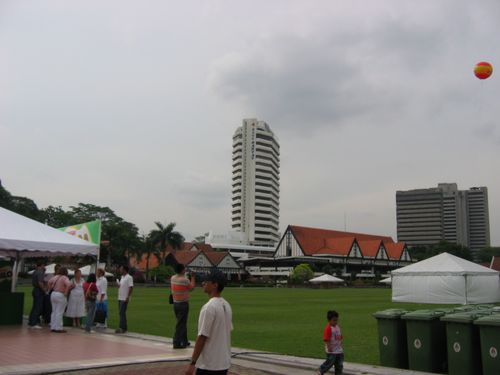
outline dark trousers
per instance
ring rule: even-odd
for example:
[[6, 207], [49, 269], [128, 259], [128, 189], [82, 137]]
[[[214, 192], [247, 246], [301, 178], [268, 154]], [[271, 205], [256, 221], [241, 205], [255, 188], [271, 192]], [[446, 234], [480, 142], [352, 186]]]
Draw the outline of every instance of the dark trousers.
[[127, 323], [126, 312], [128, 304], [128, 302], [124, 301], [118, 301], [119, 305], [119, 316], [120, 320], [119, 324], [119, 328], [123, 330], [123, 331], [127, 331]]
[[335, 366], [335, 375], [341, 375], [343, 370], [344, 355], [343, 353], [337, 354], [335, 354], [327, 353], [327, 357], [325, 362], [320, 366], [320, 370], [321, 374], [327, 373], [329, 369], [333, 366]]
[[85, 302], [87, 313], [86, 319], [85, 330], [90, 333], [93, 324], [96, 308], [96, 301], [94, 300], [86, 300]]
[[228, 371], [229, 370], [212, 370], [196, 369], [196, 375], [226, 375]]
[[189, 311], [189, 302], [174, 302], [173, 306], [175, 315], [177, 321], [174, 335], [173, 342], [174, 347], [183, 347], [187, 346], [188, 341], [187, 334], [187, 322]]
[[42, 314], [44, 323], [46, 324], [50, 324], [52, 312], [52, 306], [50, 298], [50, 294], [46, 294], [43, 299], [43, 312]]
[[34, 326], [40, 324], [40, 316], [43, 312], [43, 306], [44, 302], [45, 292], [40, 289], [41, 288], [34, 287], [32, 291], [33, 303], [31, 311], [29, 317], [29, 325]]

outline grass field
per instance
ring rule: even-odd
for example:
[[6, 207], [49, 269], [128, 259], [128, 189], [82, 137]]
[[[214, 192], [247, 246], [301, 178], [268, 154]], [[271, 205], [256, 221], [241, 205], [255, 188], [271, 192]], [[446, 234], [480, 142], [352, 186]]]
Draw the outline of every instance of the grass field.
[[[322, 334], [326, 321], [326, 310], [336, 309], [340, 315], [340, 325], [343, 332], [346, 361], [370, 364], [378, 364], [377, 320], [372, 317], [373, 312], [390, 308], [405, 308], [411, 310], [429, 307], [434, 308], [438, 305], [399, 304], [391, 302], [391, 290], [382, 288], [369, 288], [365, 289], [347, 288], [324, 289], [252, 288], [225, 288], [223, 295], [233, 307], [233, 326], [232, 345], [236, 347], [308, 357], [323, 358]], [[173, 336], [175, 321], [172, 306], [168, 304], [168, 288], [158, 288], [136, 287], [127, 314], [130, 331], [169, 337]], [[188, 335], [191, 340], [195, 339], [199, 310], [208, 298], [199, 287], [192, 294], [188, 327]], [[117, 288], [109, 288], [110, 306], [109, 327], [117, 327], [118, 317], [116, 297]], [[30, 287], [20, 286], [17, 290], [25, 292], [25, 314], [29, 313], [32, 304]]]

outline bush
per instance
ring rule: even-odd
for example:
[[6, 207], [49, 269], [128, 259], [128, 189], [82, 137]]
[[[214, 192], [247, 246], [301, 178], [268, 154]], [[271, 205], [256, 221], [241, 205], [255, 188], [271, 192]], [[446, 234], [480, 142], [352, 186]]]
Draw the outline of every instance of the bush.
[[172, 266], [168, 265], [161, 265], [158, 267], [154, 268], [150, 270], [150, 275], [151, 279], [152, 279], [159, 282], [164, 282], [170, 279], [170, 277], [174, 275], [176, 273], [175, 272]]
[[309, 264], [298, 264], [294, 269], [291, 275], [290, 276], [290, 281], [294, 284], [302, 284], [310, 279], [314, 276], [314, 273]]
[[135, 269], [132, 275], [134, 283], [145, 283], [145, 279], [144, 274], [140, 271], [136, 269]]

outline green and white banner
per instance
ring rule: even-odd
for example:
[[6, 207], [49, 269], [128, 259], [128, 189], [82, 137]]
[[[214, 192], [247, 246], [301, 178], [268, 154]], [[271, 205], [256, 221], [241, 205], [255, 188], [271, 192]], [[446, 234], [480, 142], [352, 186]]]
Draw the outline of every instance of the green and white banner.
[[84, 240], [95, 244], [100, 245], [101, 231], [101, 221], [99, 220], [83, 223], [61, 228], [58, 229], [69, 234], [76, 236]]

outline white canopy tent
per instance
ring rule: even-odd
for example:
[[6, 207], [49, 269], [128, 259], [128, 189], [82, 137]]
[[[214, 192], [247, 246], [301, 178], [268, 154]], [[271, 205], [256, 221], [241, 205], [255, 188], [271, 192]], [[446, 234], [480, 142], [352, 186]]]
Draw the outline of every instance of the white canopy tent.
[[392, 271], [392, 301], [400, 302], [455, 304], [494, 303], [500, 301], [500, 283], [499, 272], [490, 269], [447, 253], [443, 253], [408, 266]]
[[[45, 274], [48, 275], [54, 275], [55, 273], [55, 269], [56, 263], [52, 263], [45, 266]], [[74, 271], [69, 269], [68, 270], [68, 276], [72, 276], [74, 275]], [[35, 270], [32, 270], [28, 272], [29, 275], [33, 274]]]
[[0, 256], [6, 256], [15, 258], [12, 281], [12, 291], [14, 292], [21, 261], [26, 257], [35, 257], [46, 256], [88, 254], [96, 255], [98, 251], [98, 245], [85, 241], [81, 239], [8, 210], [0, 207]]
[[[95, 263], [94, 265], [90, 265], [84, 266], [78, 269], [80, 270], [83, 277], [87, 277], [90, 273], [95, 273]], [[115, 275], [109, 272], [105, 272], [105, 277], [112, 277]]]
[[344, 281], [345, 280], [326, 274], [324, 274], [324, 275], [310, 279], [309, 282], [314, 283], [343, 283]]
[[379, 281], [379, 283], [385, 284], [387, 285], [391, 285], [392, 281], [391, 277], [387, 277], [389, 278], [385, 278]]

